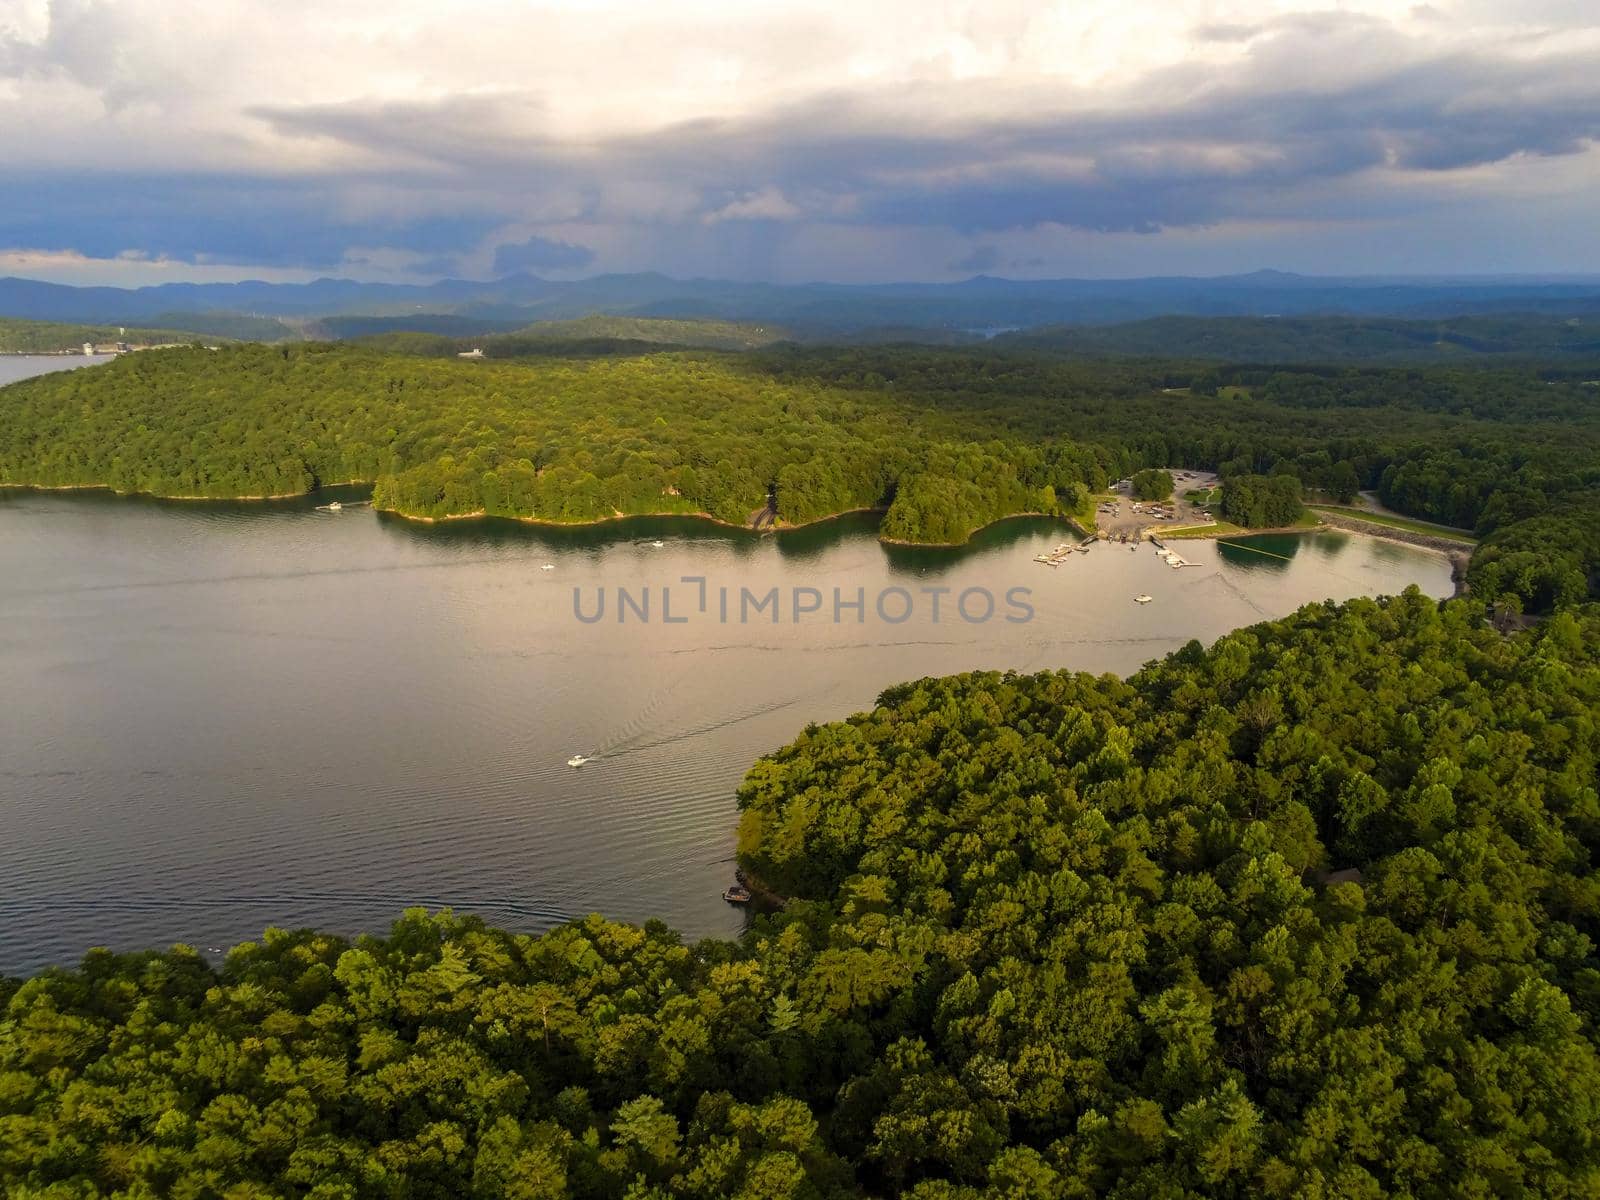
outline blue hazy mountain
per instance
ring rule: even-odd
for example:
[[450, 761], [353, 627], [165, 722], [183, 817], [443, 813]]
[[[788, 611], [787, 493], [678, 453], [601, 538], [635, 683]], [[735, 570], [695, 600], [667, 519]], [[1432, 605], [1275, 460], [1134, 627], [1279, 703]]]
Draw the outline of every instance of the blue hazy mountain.
[[1379, 316], [1434, 319], [1489, 313], [1536, 313], [1554, 317], [1600, 314], [1600, 278], [1333, 278], [1261, 271], [1235, 276], [1017, 280], [980, 276], [952, 283], [824, 284], [785, 285], [704, 279], [675, 279], [655, 273], [615, 274], [562, 282], [522, 273], [488, 281], [449, 279], [422, 286], [325, 278], [303, 283], [171, 283], [138, 288], [78, 287], [18, 278], [0, 278], [0, 316], [83, 323], [149, 323], [159, 315], [169, 327], [184, 314], [236, 313], [281, 318], [450, 316], [452, 331], [504, 329], [535, 321], [568, 319], [593, 314], [776, 323], [805, 334], [847, 333], [876, 328], [997, 330], [1052, 325], [1107, 325], [1158, 317]]

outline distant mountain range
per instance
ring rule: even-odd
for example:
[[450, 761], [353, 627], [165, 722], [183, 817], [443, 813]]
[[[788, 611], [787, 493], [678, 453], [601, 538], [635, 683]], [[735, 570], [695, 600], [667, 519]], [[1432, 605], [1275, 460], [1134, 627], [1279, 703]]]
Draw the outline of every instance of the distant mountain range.
[[562, 283], [523, 273], [492, 281], [446, 280], [423, 286], [321, 279], [305, 283], [172, 283], [140, 288], [77, 287], [18, 278], [0, 278], [0, 316], [93, 324], [139, 324], [252, 337], [241, 318], [260, 322], [257, 335], [338, 333], [336, 318], [368, 318], [367, 331], [409, 329], [466, 336], [594, 315], [776, 324], [803, 338], [847, 337], [878, 329], [987, 333], [1049, 325], [1097, 326], [1163, 316], [1248, 317], [1327, 315], [1435, 319], [1481, 314], [1520, 313], [1566, 316], [1600, 315], [1600, 279], [1497, 279], [1327, 278], [1261, 270], [1251, 274], [1206, 278], [1164, 277], [1116, 280], [1010, 280], [981, 276], [954, 283], [776, 285], [700, 279], [680, 280], [657, 274], [606, 275]]

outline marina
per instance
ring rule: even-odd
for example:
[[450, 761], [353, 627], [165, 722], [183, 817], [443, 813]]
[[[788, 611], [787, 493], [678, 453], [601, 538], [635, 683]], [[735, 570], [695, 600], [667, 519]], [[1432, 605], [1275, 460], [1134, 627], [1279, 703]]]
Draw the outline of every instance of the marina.
[[1143, 543], [1151, 545], [1160, 559], [1174, 570], [1198, 565], [1169, 548], [1155, 534], [1145, 538], [1143, 530], [1136, 530], [1131, 533], [1123, 531], [1113, 535], [1092, 534], [1076, 544], [1060, 543], [1050, 550], [1033, 556], [1033, 561], [1042, 565], [1057, 567], [1070, 560], [1073, 553], [1087, 554], [1097, 541], [1103, 540], [1109, 543], [1126, 544], [1135, 554]]

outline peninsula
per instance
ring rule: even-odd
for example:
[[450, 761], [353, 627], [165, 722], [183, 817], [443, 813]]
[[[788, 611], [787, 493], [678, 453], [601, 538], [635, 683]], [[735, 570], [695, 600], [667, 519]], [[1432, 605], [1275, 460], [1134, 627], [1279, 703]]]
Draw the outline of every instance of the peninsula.
[[1163, 360], [1079, 360], [1037, 350], [911, 346], [797, 347], [469, 360], [348, 343], [297, 343], [129, 355], [97, 369], [44, 375], [0, 390], [0, 485], [107, 488], [156, 496], [223, 499], [304, 494], [335, 480], [371, 483], [375, 507], [418, 520], [490, 515], [564, 525], [650, 514], [697, 515], [735, 526], [799, 526], [854, 510], [883, 509], [880, 537], [896, 544], [963, 544], [977, 529], [1010, 515], [1049, 514], [1093, 528], [1098, 495], [1137, 472], [1146, 483], [1170, 466], [1218, 474], [1219, 531], [1290, 526], [1302, 518], [1301, 496], [1344, 505], [1369, 488], [1395, 513], [1480, 533], [1469, 579], [1475, 592], [1534, 612], [1585, 596], [1600, 561], [1600, 422], [1583, 381], [1521, 369], [1216, 367]]

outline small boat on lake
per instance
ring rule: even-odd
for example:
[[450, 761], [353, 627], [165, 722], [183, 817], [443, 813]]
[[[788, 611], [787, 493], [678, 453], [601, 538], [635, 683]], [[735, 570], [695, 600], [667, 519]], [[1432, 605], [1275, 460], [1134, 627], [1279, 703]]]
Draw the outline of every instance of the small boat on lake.
[[327, 510], [334, 512], [342, 511], [343, 506], [341, 502], [337, 501], [332, 501], [327, 506]]
[[1151, 602], [1153, 598], [1148, 594], [1141, 594], [1141, 595], [1134, 597], [1135, 603], [1143, 605]]
[[740, 884], [734, 884], [723, 891], [723, 899], [729, 903], [738, 904], [748, 904], [753, 896], [748, 888]]
[[555, 564], [551, 563], [546, 563], [541, 565], [540, 569], [543, 571], [550, 571], [555, 569]]
[[592, 759], [588, 756], [579, 754], [571, 757], [567, 762], [568, 766], [574, 768], [580, 768]]
[[661, 548], [664, 546], [664, 542], [660, 540], [655, 540], [651, 542], [652, 547], [657, 548]]

